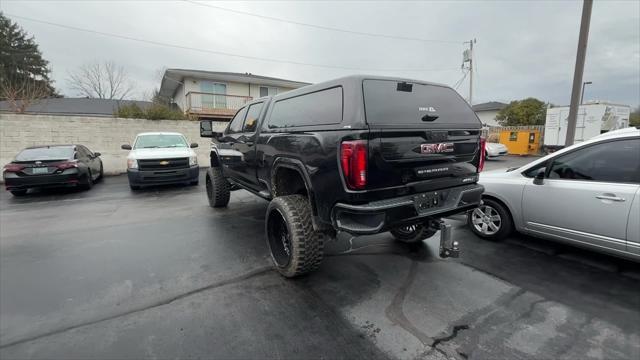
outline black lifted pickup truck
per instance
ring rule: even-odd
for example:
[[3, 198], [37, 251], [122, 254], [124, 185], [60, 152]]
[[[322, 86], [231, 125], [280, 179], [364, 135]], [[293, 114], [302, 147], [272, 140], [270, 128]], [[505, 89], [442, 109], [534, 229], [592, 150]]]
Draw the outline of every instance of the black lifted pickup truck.
[[213, 132], [210, 121], [200, 121], [201, 137], [212, 137], [211, 166], [206, 175], [207, 196], [212, 207], [225, 207], [229, 202], [231, 190], [242, 188], [270, 201], [266, 215], [265, 228], [267, 241], [275, 266], [283, 276], [292, 277], [316, 270], [322, 259], [324, 241], [342, 231], [354, 234], [370, 234], [388, 231], [400, 242], [419, 242], [441, 230], [440, 256], [457, 256], [457, 242], [451, 240], [450, 227], [442, 221], [442, 217], [466, 211], [480, 205], [483, 187], [476, 182], [484, 160], [484, 141], [481, 137], [481, 123], [466, 102], [451, 87], [421, 81], [373, 76], [350, 76], [251, 101], [239, 110], [222, 133]]

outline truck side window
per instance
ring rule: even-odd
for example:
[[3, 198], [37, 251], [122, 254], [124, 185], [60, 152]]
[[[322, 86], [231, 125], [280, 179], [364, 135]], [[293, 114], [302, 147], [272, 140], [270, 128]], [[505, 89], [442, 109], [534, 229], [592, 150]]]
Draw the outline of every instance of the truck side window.
[[260, 101], [260, 103], [253, 104], [249, 106], [244, 124], [243, 131], [241, 132], [250, 133], [255, 132], [260, 114], [264, 103]]
[[319, 125], [337, 124], [342, 121], [343, 101], [342, 86], [332, 88], [277, 101], [273, 106], [273, 110], [270, 117], [268, 127], [271, 128], [280, 128]]
[[232, 119], [225, 133], [228, 134], [238, 133], [242, 131], [245, 115], [247, 111], [247, 107], [244, 107], [236, 113], [236, 114]]

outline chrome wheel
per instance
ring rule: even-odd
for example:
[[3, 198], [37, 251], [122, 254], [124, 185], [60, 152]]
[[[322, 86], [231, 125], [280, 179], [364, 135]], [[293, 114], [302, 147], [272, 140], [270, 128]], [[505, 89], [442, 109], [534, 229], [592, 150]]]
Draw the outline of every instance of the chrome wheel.
[[476, 231], [484, 235], [493, 235], [497, 233], [500, 229], [502, 224], [502, 220], [498, 212], [492, 207], [487, 205], [483, 205], [478, 208], [474, 209], [471, 215], [472, 223]]

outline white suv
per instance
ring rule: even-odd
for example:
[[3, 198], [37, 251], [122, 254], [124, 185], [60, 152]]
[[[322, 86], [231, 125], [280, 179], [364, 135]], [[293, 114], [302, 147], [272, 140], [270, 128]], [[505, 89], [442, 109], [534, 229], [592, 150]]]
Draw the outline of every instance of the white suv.
[[183, 134], [172, 132], [149, 132], [137, 134], [133, 146], [126, 144], [121, 149], [130, 150], [127, 159], [127, 172], [130, 186], [132, 190], [140, 189], [142, 185], [155, 185], [177, 183], [188, 183], [192, 185], [198, 185], [199, 170], [196, 152], [192, 149], [198, 147], [197, 142], [189, 145]]

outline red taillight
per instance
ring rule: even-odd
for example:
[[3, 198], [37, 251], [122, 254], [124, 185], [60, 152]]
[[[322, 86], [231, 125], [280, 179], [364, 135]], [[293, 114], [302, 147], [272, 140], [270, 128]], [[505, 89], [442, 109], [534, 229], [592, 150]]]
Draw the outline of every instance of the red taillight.
[[484, 137], [480, 137], [480, 141], [479, 142], [480, 146], [480, 150], [479, 154], [480, 154], [478, 169], [478, 172], [481, 172], [483, 170], [485, 161], [486, 151], [486, 140]]
[[9, 172], [18, 172], [22, 171], [25, 167], [25, 166], [19, 164], [9, 163], [11, 164], [6, 164], [4, 167], [4, 171]]
[[367, 140], [353, 140], [351, 141], [345, 141], [341, 143], [341, 155], [340, 159], [342, 169], [348, 188], [356, 190], [364, 189], [367, 183], [367, 163], [368, 159], [367, 152]]
[[67, 161], [63, 162], [56, 164], [57, 169], [62, 170], [68, 169], [71, 168], [77, 168], [78, 166], [77, 161]]

